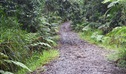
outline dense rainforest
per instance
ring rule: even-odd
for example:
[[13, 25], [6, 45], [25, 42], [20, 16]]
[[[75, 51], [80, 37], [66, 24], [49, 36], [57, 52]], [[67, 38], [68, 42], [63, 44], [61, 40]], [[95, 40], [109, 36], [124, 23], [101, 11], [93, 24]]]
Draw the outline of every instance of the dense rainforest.
[[[11, 74], [15, 73], [24, 74], [17, 72], [23, 68], [29, 70], [27, 71], [31, 71], [31, 70], [27, 65], [28, 60], [26, 59], [32, 59], [31, 63], [32, 62], [35, 62], [40, 61], [41, 63], [41, 60], [36, 60], [40, 56], [44, 56], [45, 52], [47, 55], [46, 54], [45, 56], [53, 57], [54, 55], [52, 54], [57, 54], [58, 56], [58, 51], [54, 50], [57, 45], [58, 39], [59, 37], [57, 36], [59, 28], [58, 29], [59, 24], [60, 24], [67, 21], [71, 21], [72, 23], [71, 27], [75, 32], [79, 33], [81, 37], [92, 43], [99, 44], [103, 44], [101, 45], [105, 47], [110, 46], [110, 49], [114, 49], [118, 51], [119, 52], [115, 55], [119, 55], [116, 58], [114, 57], [115, 62], [123, 67], [126, 67], [126, 15], [126, 0], [0, 0], [0, 73], [5, 74]], [[53, 53], [48, 53], [47, 51], [53, 51]], [[44, 57], [44, 59], [48, 58], [49, 57]], [[35, 57], [36, 58], [31, 58], [31, 57]]]

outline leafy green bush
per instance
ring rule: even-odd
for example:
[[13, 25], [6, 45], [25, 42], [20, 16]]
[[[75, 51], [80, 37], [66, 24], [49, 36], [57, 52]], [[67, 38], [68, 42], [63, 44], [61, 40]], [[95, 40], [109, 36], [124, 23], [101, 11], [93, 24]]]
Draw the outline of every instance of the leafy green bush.
[[44, 2], [43, 0], [22, 0], [24, 1], [20, 0], [4, 0], [0, 2], [2, 3], [1, 4], [0, 6], [2, 10], [1, 12], [3, 16], [3, 13], [5, 17], [9, 16], [18, 18], [17, 19], [17, 23], [18, 22], [22, 24], [21, 26], [23, 30], [24, 29], [28, 31], [29, 32], [36, 32], [39, 26], [40, 21], [39, 20], [38, 18], [42, 15], [42, 13]]
[[102, 42], [102, 40], [104, 36], [105, 35], [101, 35], [97, 32], [94, 32], [91, 37], [93, 39], [98, 42]]
[[[20, 61], [21, 62], [25, 63], [25, 60], [31, 56], [32, 56], [32, 53], [37, 52], [35, 51], [39, 52], [43, 51], [45, 49], [49, 49], [56, 43], [52, 40], [51, 36], [52, 36], [56, 35], [57, 25], [61, 22], [56, 22], [60, 20], [60, 17], [55, 16], [48, 18], [48, 16], [44, 15], [43, 8], [44, 10], [43, 4], [44, 6], [44, 1], [42, 0], [22, 0], [24, 1], [18, 0], [3, 0], [0, 5], [0, 27], [0, 53], [2, 54], [6, 54], [3, 56], [7, 56], [5, 58], [7, 57], [8, 58], [4, 60], [9, 60], [6, 62], [11, 62], [9, 65], [4, 62], [1, 65], [1, 61], [0, 62], [0, 64], [2, 72], [3, 73], [7, 71], [9, 71], [13, 72], [18, 70], [18, 66], [14, 67], [15, 65], [13, 64], [17, 64], [17, 63], [21, 65]], [[3, 60], [0, 56], [0, 60], [1, 60], [4, 61]], [[51, 17], [51, 14], [50, 15]], [[54, 24], [55, 23], [57, 24]], [[9, 61], [10, 60], [12, 61]]]
[[124, 46], [125, 46], [126, 40], [126, 27], [124, 26], [120, 27], [118, 27], [114, 28], [111, 32], [107, 34], [110, 38], [111, 36], [111, 39], [110, 43], [115, 44], [117, 44], [117, 46], [121, 46], [119, 45]]
[[108, 19], [110, 23], [109, 28], [110, 31], [114, 28], [118, 26], [122, 26], [126, 24], [125, 22], [126, 18], [125, 20], [126, 14], [126, 4], [125, 6], [126, 1], [124, 0], [105, 0], [101, 3], [106, 4], [108, 3], [107, 9], [108, 7], [108, 9], [105, 14], [105, 19]]

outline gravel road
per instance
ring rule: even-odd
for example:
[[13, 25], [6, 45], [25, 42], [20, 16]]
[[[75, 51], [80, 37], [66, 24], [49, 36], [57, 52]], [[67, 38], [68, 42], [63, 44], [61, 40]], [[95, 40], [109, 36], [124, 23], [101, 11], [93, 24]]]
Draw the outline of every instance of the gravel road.
[[59, 48], [60, 54], [59, 58], [55, 60], [48, 64], [49, 65], [44, 66], [45, 70], [44, 72], [41, 71], [37, 73], [35, 70], [32, 74], [126, 74], [126, 70], [122, 69], [119, 68], [115, 66], [113, 62], [107, 60], [106, 56], [112, 53], [114, 53], [109, 50], [107, 50], [103, 48], [97, 46], [93, 44], [89, 44], [89, 43], [85, 41], [80, 39], [77, 33], [76, 33], [72, 31], [71, 32], [70, 26], [70, 22], [66, 22], [62, 24], [60, 28], [60, 45], [59, 43], [60, 47]]

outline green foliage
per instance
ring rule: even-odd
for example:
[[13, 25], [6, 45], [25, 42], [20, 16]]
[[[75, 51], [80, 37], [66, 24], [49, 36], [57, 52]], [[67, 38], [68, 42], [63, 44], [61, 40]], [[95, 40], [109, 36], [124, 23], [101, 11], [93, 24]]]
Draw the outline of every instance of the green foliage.
[[6, 71], [0, 70], [0, 73], [3, 74], [14, 74], [14, 73]]
[[117, 44], [117, 46], [123, 45], [124, 46], [125, 46], [126, 40], [126, 27], [124, 26], [120, 27], [118, 27], [114, 28], [111, 32], [107, 34], [110, 38], [111, 36], [111, 40], [110, 43]]
[[83, 1], [79, 0], [81, 1], [71, 0], [47, 0], [46, 3], [46, 7], [47, 11], [52, 11], [56, 13], [61, 17], [63, 17], [61, 18], [65, 21], [71, 20], [75, 23], [72, 24], [76, 25], [76, 24], [81, 22], [83, 17], [82, 13], [83, 15], [83, 11], [82, 7]]
[[[29, 69], [23, 64], [19, 62], [27, 63], [24, 61], [35, 53], [37, 50], [37, 52], [41, 52], [46, 49], [50, 49], [55, 43], [52, 39], [51, 36], [52, 36], [56, 35], [57, 27], [57, 26], [60, 22], [60, 17], [56, 16], [51, 17], [51, 16], [55, 14], [50, 14], [48, 18], [48, 15], [45, 15], [46, 13], [44, 9], [44, 7], [45, 1], [41, 0], [3, 0], [0, 4], [0, 27], [0, 64], [1, 68], [0, 69], [4, 71], [1, 72], [7, 71], [14, 72], [18, 70], [18, 68], [15, 64], [27, 69]], [[3, 63], [3, 60], [9, 60], [11, 61], [4, 61]], [[12, 62], [8, 64], [7, 62]]]
[[31, 71], [27, 66], [20, 62], [15, 61], [11, 60], [4, 60], [5, 62], [10, 63], [14, 63], [16, 65], [26, 69], [29, 71]]
[[[4, 66], [9, 69], [9, 65], [13, 66], [12, 63], [15, 65], [19, 66], [28, 70], [29, 71], [31, 71], [27, 66], [20, 62], [15, 61], [11, 60], [7, 60], [10, 58], [8, 56], [3, 53], [0, 52], [0, 60], [1, 58], [0, 62], [0, 66], [4, 67]], [[5, 72], [2, 70], [1, 69], [0, 73], [5, 74], [10, 72]]]
[[36, 32], [38, 27], [39, 27], [39, 24], [40, 22], [38, 18], [39, 17], [42, 15], [42, 10], [43, 10], [42, 8], [44, 4], [44, 1], [42, 0], [26, 0], [20, 1], [22, 0], [15, 0], [17, 1], [13, 0], [5, 0], [1, 2], [1, 9], [4, 11], [1, 11], [2, 15], [6, 16], [17, 17], [18, 22], [22, 24], [21, 26], [23, 30], [24, 29], [27, 30], [29, 32]]
[[31, 42], [39, 36], [39, 33], [28, 33], [26, 34], [25, 35], [25, 40], [27, 44], [33, 43]]
[[[117, 65], [122, 67], [126, 67], [126, 61], [125, 63], [126, 57], [126, 49], [125, 51], [126, 47], [125, 48], [126, 40], [126, 27], [124, 26], [114, 28], [112, 31], [105, 35], [102, 34], [102, 31], [98, 30], [93, 30], [92, 32], [89, 26], [87, 28], [87, 25], [84, 29], [84, 31], [80, 33], [81, 38], [82, 38], [89, 41], [89, 42], [94, 43], [106, 48], [113, 49], [116, 51], [117, 51], [117, 53], [113, 55], [111, 56], [113, 56], [113, 60], [116, 61], [118, 60]], [[115, 56], [117, 57], [114, 57]]]
[[114, 28], [118, 26], [122, 26], [126, 24], [125, 22], [126, 12], [126, 4], [125, 6], [126, 1], [124, 0], [105, 0], [102, 2], [103, 4], [110, 3], [108, 5], [108, 9], [105, 14], [105, 18], [109, 20], [110, 23], [109, 27], [109, 31], [110, 31]]
[[[52, 44], [56, 43], [50, 39], [49, 36], [50, 35], [52, 34], [50, 33], [48, 34], [46, 33], [50, 31], [45, 30], [47, 29], [41, 31], [41, 32], [36, 33], [28, 33], [25, 31], [21, 30], [19, 26], [15, 23], [13, 23], [12, 27], [9, 25], [3, 25], [7, 23], [7, 22], [11, 22], [9, 21], [11, 20], [7, 20], [6, 23], [2, 23], [2, 26], [0, 32], [1, 32], [0, 37], [0, 52], [6, 54], [6, 56], [1, 54], [3, 57], [1, 58], [6, 58], [6, 57], [12, 60], [16, 60], [18, 61], [25, 62], [25, 60], [23, 59], [25, 59], [31, 55], [33, 55], [29, 52], [34, 52], [31, 50], [39, 51], [40, 53], [40, 50], [49, 49], [51, 48]], [[4, 63], [5, 62], [3, 62], [5, 65], [0, 64], [1, 65], [3, 70], [7, 69], [6, 68], [6, 66], [8, 66], [8, 71], [9, 70], [13, 70], [11, 69], [9, 69], [9, 66]], [[42, 35], [43, 38], [44, 36], [44, 39], [40, 39], [40, 41], [38, 37], [40, 37], [41, 35], [40, 33], [41, 33], [42, 33]], [[13, 22], [13, 20], [11, 21], [12, 22]], [[32, 49], [30, 48], [33, 47]], [[10, 23], [8, 23], [10, 24], [12, 23]], [[14, 61], [13, 63], [15, 63]], [[15, 26], [16, 25], [18, 26]], [[43, 33], [42, 32], [45, 32]], [[37, 41], [34, 41], [35, 40]]]
[[98, 42], [101, 42], [103, 37], [103, 35], [99, 35], [99, 33], [98, 32], [94, 32], [91, 37], [93, 39]]
[[[85, 26], [81, 23], [83, 22], [85, 23], [87, 22], [91, 24], [89, 24], [91, 28], [98, 29], [98, 28], [102, 30], [103, 32], [103, 34], [107, 34], [108, 32], [112, 31], [112, 29], [118, 26], [122, 26], [126, 24], [125, 19], [126, 15], [125, 17], [126, 14], [124, 13], [126, 12], [125, 9], [126, 9], [125, 4], [125, 0], [103, 0], [105, 1], [101, 0], [94, 0], [96, 1], [92, 0], [88, 1], [89, 0], [85, 0], [83, 3], [79, 3], [80, 9], [78, 6], [80, 13], [81, 11], [81, 14], [76, 16], [80, 16], [78, 17], [82, 16], [83, 17], [79, 18], [79, 21], [81, 21], [76, 23], [77, 18], [76, 20], [73, 20], [74, 26], [73, 24], [73, 29], [75, 29], [77, 31], [81, 29], [81, 28]], [[73, 14], [75, 15], [77, 14]]]
[[[125, 48], [126, 41], [125, 30], [126, 29], [124, 25], [126, 24], [126, 1], [124, 0], [2, 0], [0, 4], [0, 33], [0, 58], [2, 61], [0, 60], [0, 66], [2, 66], [1, 71], [3, 73], [7, 71], [14, 71], [18, 70], [18, 67], [14, 68], [11, 68], [16, 64], [25, 68], [27, 67], [22, 64], [18, 61], [25, 63], [25, 60], [35, 53], [41, 52], [45, 49], [49, 49], [54, 45], [56, 45], [55, 40], [56, 42], [59, 37], [55, 38], [52, 36], [55, 36], [58, 32], [58, 25], [63, 21], [67, 21], [71, 20], [72, 22], [72, 28], [76, 31], [81, 32], [79, 31], [84, 32], [82, 36], [86, 36], [86, 38], [95, 42], [100, 43], [106, 44], [110, 45], [111, 44], [116, 46]], [[126, 50], [122, 49], [124, 50], [120, 50], [121, 56], [125, 57]], [[12, 65], [8, 66], [7, 62], [3, 61], [4, 60], [11, 60]]]
[[[31, 57], [26, 60], [26, 64], [32, 71], [36, 70], [37, 71], [36, 69], [39, 67], [43, 66], [43, 65], [48, 63], [49, 62], [53, 59], [59, 56], [59, 52], [56, 50], [51, 50], [53, 49], [46, 51], [45, 50], [41, 53], [40, 54], [36, 53], [34, 53], [32, 57]], [[17, 73], [16, 71], [16, 74], [24, 74], [28, 72], [24, 69], [20, 69]], [[43, 70], [44, 72], [44, 69]]]

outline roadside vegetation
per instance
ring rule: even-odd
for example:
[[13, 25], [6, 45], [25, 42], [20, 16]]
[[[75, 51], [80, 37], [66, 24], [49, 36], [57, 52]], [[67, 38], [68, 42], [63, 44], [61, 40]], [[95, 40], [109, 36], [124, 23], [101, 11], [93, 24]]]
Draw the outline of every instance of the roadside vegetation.
[[[54, 37], [58, 36], [57, 35], [58, 26], [60, 23], [60, 17], [58, 17], [55, 13], [51, 12], [50, 13], [46, 13], [46, 7], [44, 10], [44, 7], [45, 1], [41, 0], [18, 0], [1, 0], [0, 3], [0, 73], [3, 74], [12, 74], [16, 72], [18, 71], [18, 72], [19, 73], [17, 74], [22, 74], [22, 70], [20, 71], [17, 70], [23, 68], [30, 72], [39, 66], [42, 66], [39, 64], [44, 64], [48, 62], [49, 62], [50, 58], [52, 59], [59, 55], [57, 50], [51, 50], [55, 48], [52, 47], [57, 45], [56, 40], [58, 39]], [[29, 62], [34, 61], [31, 63]], [[32, 64], [34, 65], [29, 65]], [[23, 74], [25, 74], [24, 72]], [[48, 14], [50, 15], [47, 15]]]
[[[122, 0], [105, 0], [100, 2], [100, 0], [95, 1], [91, 0], [93, 1], [87, 1], [87, 2], [84, 6], [85, 8], [90, 9], [85, 12], [86, 13], [84, 18], [85, 20], [79, 24], [78, 23], [74, 29], [78, 32], [80, 32], [80, 34], [81, 38], [82, 38], [89, 41], [89, 42], [94, 43], [103, 47], [106, 48], [115, 50], [115, 52], [116, 54], [111, 56], [110, 58], [119, 66], [124, 67], [126, 67], [126, 49], [125, 45], [126, 37], [126, 22], [125, 24], [126, 18], [126, 11], [125, 9], [126, 7], [124, 3], [126, 3], [126, 1]], [[93, 6], [88, 7], [87, 8], [88, 4], [95, 5]]]
[[[43, 52], [38, 54], [37, 52], [32, 55], [32, 57], [28, 58], [26, 61], [25, 65], [27, 65], [27, 67], [31, 69], [33, 71], [41, 67], [41, 66], [45, 66], [43, 65], [47, 64], [52, 60], [56, 59], [58, 57], [59, 53], [57, 50], [52, 50], [52, 49], [48, 51], [46, 51], [44, 50]], [[21, 69], [16, 73], [14, 74], [25, 74], [29, 72], [25, 69]], [[41, 71], [44, 71], [44, 68], [42, 68]]]
[[[125, 47], [126, 41], [126, 0], [1, 0], [0, 3], [0, 73], [4, 74], [7, 73], [13, 73], [17, 72], [20, 74], [20, 67], [21, 67], [30, 71], [34, 70], [40, 63], [41, 62], [42, 64], [42, 59], [40, 58], [44, 57], [45, 60], [50, 58], [54, 56], [58, 56], [58, 51], [56, 50], [52, 50], [57, 45], [56, 41], [57, 42], [59, 37], [57, 36], [59, 28], [58, 27], [60, 23], [67, 21], [72, 21], [72, 29], [77, 32], [79, 32], [81, 37], [94, 43], [101, 44], [106, 47], [110, 45], [111, 49], [116, 49], [118, 57], [113, 60], [118, 64], [121, 64], [121, 66], [125, 67], [126, 63], [126, 45]], [[36, 57], [41, 60], [37, 63], [39, 64], [35, 66], [34, 61], [37, 58], [33, 58]], [[29, 61], [33, 61], [33, 66], [28, 64]], [[50, 55], [50, 50], [53, 53], [51, 54]]]

